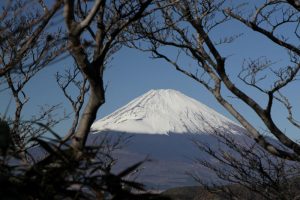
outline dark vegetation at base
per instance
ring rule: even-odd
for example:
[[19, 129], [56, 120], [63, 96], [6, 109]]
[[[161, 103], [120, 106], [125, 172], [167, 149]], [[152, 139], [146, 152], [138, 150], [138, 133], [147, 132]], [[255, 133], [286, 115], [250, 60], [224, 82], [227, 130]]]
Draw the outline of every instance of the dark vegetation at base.
[[164, 191], [162, 194], [172, 199], [173, 200], [229, 200], [233, 199], [232, 197], [227, 195], [222, 189], [229, 188], [234, 191], [242, 198], [240, 199], [251, 199], [255, 200], [256, 198], [258, 200], [262, 199], [260, 196], [248, 191], [248, 192], [244, 189], [237, 185], [232, 185], [230, 186], [225, 186], [222, 188], [212, 188], [209, 190], [203, 187], [199, 186], [184, 187], [174, 188]]
[[173, 200], [193, 200], [200, 199], [205, 197], [209, 198], [213, 198], [215, 195], [207, 191], [205, 188], [201, 187], [193, 186], [189, 186], [191, 187], [184, 187], [172, 188], [165, 191], [162, 194], [169, 197]]
[[[192, 186], [172, 188], [165, 191], [161, 193], [163, 196], [168, 197], [172, 200], [235, 200], [239, 199], [244, 200], [262, 200], [266, 199], [259, 194], [252, 191], [240, 185], [236, 184], [227, 185], [218, 187], [209, 188], [201, 186]], [[294, 194], [292, 199], [296, 200], [300, 199], [300, 178], [299, 177], [290, 180], [292, 184], [291, 190]]]
[[46, 140], [41, 137], [33, 137], [31, 141], [35, 143], [41, 149], [46, 153], [43, 157], [37, 159], [27, 152], [21, 152], [27, 159], [23, 161], [19, 151], [16, 151], [13, 144], [10, 139], [11, 134], [8, 124], [0, 118], [0, 200], [56, 200], [68, 199], [77, 200], [84, 200], [93, 199], [102, 200], [107, 199], [106, 196], [113, 200], [135, 200], [143, 199], [147, 200], [162, 199], [170, 199], [156, 194], [152, 194], [147, 192], [143, 184], [131, 180], [126, 177], [132, 173], [143, 164], [144, 161], [137, 162], [129, 166], [118, 173], [112, 173], [111, 168], [115, 160], [111, 156], [111, 152], [120, 143], [109, 143], [110, 141], [103, 140], [100, 144], [93, 146], [86, 146], [81, 152], [80, 157], [74, 153], [72, 148], [62, 142], [58, 135], [54, 135], [56, 139]]

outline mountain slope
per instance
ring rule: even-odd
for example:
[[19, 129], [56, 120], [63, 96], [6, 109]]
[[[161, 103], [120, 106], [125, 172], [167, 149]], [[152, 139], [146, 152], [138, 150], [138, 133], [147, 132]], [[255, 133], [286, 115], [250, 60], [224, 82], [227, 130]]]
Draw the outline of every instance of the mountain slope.
[[203, 104], [175, 90], [150, 90], [149, 92], [133, 100], [126, 105], [104, 118], [94, 123], [92, 127], [96, 134], [90, 134], [88, 142], [98, 141], [100, 144], [101, 138], [108, 136], [114, 138], [127, 137], [131, 137], [129, 143], [119, 150], [115, 151], [114, 157], [119, 161], [113, 170], [118, 171], [146, 158], [153, 160], [144, 164], [140, 173], [137, 179], [148, 186], [153, 186], [157, 189], [163, 189], [182, 186], [195, 185], [195, 182], [189, 174], [196, 172], [203, 177], [203, 181], [209, 181], [217, 180], [216, 176], [205, 168], [195, 164], [195, 159], [201, 159], [210, 160], [205, 153], [200, 151], [197, 147], [194, 142], [199, 141], [210, 145], [212, 149], [217, 151], [220, 147], [225, 147], [217, 139], [217, 134], [226, 134], [226, 137], [232, 137], [238, 141], [246, 141], [243, 133], [245, 130], [237, 124]]
[[237, 124], [203, 104], [177, 91], [170, 89], [166, 90], [160, 89], [162, 90], [151, 90], [145, 94], [133, 100], [126, 105], [104, 118], [94, 123], [91, 130], [98, 131], [115, 131], [131, 133], [167, 134], [172, 133], [211, 133], [217, 130], [229, 130], [234, 134], [238, 134], [239, 127]]

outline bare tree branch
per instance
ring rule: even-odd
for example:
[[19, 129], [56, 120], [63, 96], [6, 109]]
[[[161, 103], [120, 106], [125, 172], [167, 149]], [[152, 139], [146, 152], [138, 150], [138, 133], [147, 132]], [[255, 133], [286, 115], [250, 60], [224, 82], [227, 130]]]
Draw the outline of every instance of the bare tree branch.
[[[103, 77], [106, 63], [110, 56], [122, 46], [122, 35], [126, 28], [127, 29], [135, 22], [144, 16], [146, 10], [153, 0], [123, 2], [113, 1], [108, 2], [104, 1], [96, 1], [90, 11], [83, 12], [80, 5], [75, 6], [74, 1], [64, 0], [64, 6], [65, 20], [68, 30], [68, 39], [70, 52], [74, 58], [84, 76], [88, 80], [90, 87], [90, 95], [85, 108], [78, 123], [78, 127], [74, 135], [72, 142], [73, 149], [81, 150], [84, 146], [92, 124], [96, 117], [96, 114], [99, 108], [105, 101]], [[88, 41], [89, 45], [85, 45], [86, 41], [82, 38], [85, 27], [92, 36], [94, 32], [93, 30], [96, 32], [95, 37], [93, 37], [94, 41]], [[75, 10], [78, 9], [81, 17], [85, 16], [86, 17], [79, 22], [75, 20]], [[97, 25], [95, 26], [90, 26], [94, 20]], [[92, 56], [88, 55], [88, 51], [91, 51]]]
[[[67, 70], [66, 69], [65, 74], [61, 75], [61, 74], [57, 72], [56, 76], [56, 80], [65, 97], [66, 97], [71, 104], [74, 115], [73, 121], [68, 133], [62, 140], [62, 142], [65, 142], [69, 140], [74, 134], [76, 130], [78, 123], [80, 115], [80, 112], [83, 106], [85, 98], [86, 95], [89, 90], [89, 86], [86, 78], [78, 78], [80, 71], [78, 67], [79, 66], [74, 66], [72, 70]], [[75, 87], [79, 91], [78, 96], [73, 97], [68, 91], [68, 88], [72, 86]]]
[[[148, 38], [151, 47], [145, 47], [146, 51], [151, 51], [155, 56], [155, 58], [162, 58], [174, 66], [177, 70], [198, 82], [211, 92], [219, 103], [224, 107], [245, 127], [255, 140], [259, 144], [270, 153], [279, 157], [292, 160], [299, 160], [300, 150], [299, 144], [287, 136], [274, 121], [271, 113], [274, 106], [274, 94], [287, 86], [294, 81], [299, 73], [299, 64], [295, 58], [295, 67], [286, 67], [279, 70], [272, 70], [271, 65], [274, 63], [262, 63], [259, 61], [248, 65], [242, 69], [245, 73], [247, 70], [246, 77], [240, 73], [240, 78], [244, 83], [253, 87], [265, 95], [268, 100], [266, 107], [262, 105], [243, 90], [238, 87], [225, 69], [227, 59], [222, 56], [210, 34], [213, 29], [224, 24], [227, 15], [237, 19], [244, 24], [251, 27], [255, 31], [267, 36], [270, 40], [288, 50], [293, 52], [294, 56], [299, 56], [299, 47], [280, 39], [271, 32], [261, 28], [253, 22], [244, 19], [239, 15], [235, 14], [224, 6], [224, 1], [216, 1], [202, 2], [195, 0], [183, 0], [185, 1], [176, 2], [171, 6], [163, 7], [164, 4], [156, 4], [161, 7], [161, 15], [164, 17], [165, 23], [156, 22], [152, 22], [153, 18], [148, 21], [142, 21], [136, 33]], [[243, 113], [239, 113], [235, 105], [229, 103], [223, 95], [223, 86], [252, 109], [266, 126], [271, 133], [284, 145], [290, 150], [288, 151], [282, 150], [267, 141], [264, 137], [246, 118]], [[159, 50], [164, 47], [172, 47], [183, 51], [197, 63], [195, 72], [191, 72], [186, 68], [173, 59], [171, 55]], [[264, 21], [268, 21], [267, 17], [271, 15], [278, 10], [277, 6], [281, 6], [282, 1], [273, 1], [265, 4], [257, 9], [253, 20], [257, 23], [261, 23], [257, 16], [262, 15]], [[256, 76], [266, 69], [270, 69], [277, 78], [270, 89], [265, 89], [257, 84], [265, 77], [260, 78]], [[278, 21], [273, 27], [273, 30], [286, 23], [294, 23], [297, 15], [293, 10], [288, 17], [283, 16], [282, 21]], [[211, 79], [205, 80], [196, 74], [200, 68]], [[274, 6], [275, 8], [265, 15], [262, 12], [269, 6]], [[286, 8], [281, 14], [288, 12], [290, 8]], [[215, 26], [208, 23], [208, 20], [215, 24]], [[193, 7], [189, 5], [198, 5]], [[137, 48], [137, 45], [132, 46]], [[249, 76], [250, 82], [248, 80]]]
[[[20, 48], [13, 54], [15, 54], [13, 58], [8, 63], [4, 64], [4, 60], [2, 59], [0, 63], [1, 66], [0, 71], [0, 77], [7, 73], [7, 72], [11, 70], [16, 66], [18, 65], [18, 64], [28, 52], [36, 43], [40, 37], [42, 32], [44, 31], [50, 20], [59, 9], [62, 5], [62, 1], [58, 0], [57, 0], [53, 6], [49, 11], [46, 10], [45, 12], [38, 21], [38, 25], [35, 30], [31, 33], [31, 35], [25, 38], [20, 38], [22, 39]], [[11, 35], [6, 34], [4, 39], [6, 40], [10, 37], [15, 37], [14, 33], [11, 33]], [[29, 28], [33, 28], [33, 25], [29, 25], [28, 29]], [[23, 9], [23, 7], [22, 7], [18, 9]], [[25, 26], [26, 28], [26, 25], [22, 25]], [[1, 40], [2, 42], [2, 37]]]

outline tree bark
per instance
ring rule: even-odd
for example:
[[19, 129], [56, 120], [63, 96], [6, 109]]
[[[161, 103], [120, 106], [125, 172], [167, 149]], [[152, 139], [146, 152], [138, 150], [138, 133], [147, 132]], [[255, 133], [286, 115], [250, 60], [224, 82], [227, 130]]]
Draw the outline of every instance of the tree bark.
[[103, 85], [103, 80], [101, 79], [97, 85], [91, 85], [90, 90], [90, 96], [81, 118], [78, 125], [78, 128], [72, 139], [72, 141], [71, 146], [76, 150], [77, 150], [81, 151], [84, 147], [92, 124], [96, 118], [97, 112], [99, 108], [103, 105], [105, 101], [105, 97]]

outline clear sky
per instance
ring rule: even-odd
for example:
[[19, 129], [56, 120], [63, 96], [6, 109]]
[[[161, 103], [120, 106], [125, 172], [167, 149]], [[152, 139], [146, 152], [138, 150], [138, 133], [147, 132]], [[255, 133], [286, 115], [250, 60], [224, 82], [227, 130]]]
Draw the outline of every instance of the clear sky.
[[[176, 71], [172, 66], [162, 60], [155, 60], [151, 59], [149, 54], [140, 52], [133, 49], [124, 48], [115, 54], [113, 59], [105, 73], [105, 81], [107, 85], [106, 98], [106, 103], [102, 106], [98, 112], [97, 120], [109, 114], [138, 96], [143, 94], [151, 89], [171, 88], [179, 91], [187, 95], [196, 99], [235, 121], [225, 109], [221, 107], [210, 93], [209, 93], [199, 84]], [[261, 36], [251, 31], [238, 23], [230, 23], [224, 28], [218, 29], [214, 32], [213, 37], [217, 38], [233, 33], [244, 33], [235, 43], [221, 47], [220, 50], [224, 56], [230, 56], [227, 60], [227, 69], [233, 79], [240, 70], [244, 59], [255, 58], [265, 56], [277, 62], [278, 65], [285, 65], [288, 61], [286, 52]], [[63, 110], [70, 111], [70, 106], [65, 100], [55, 81], [54, 74], [59, 70], [72, 65], [71, 59], [68, 59], [51, 66], [38, 74], [27, 86], [25, 90], [31, 99], [25, 107], [23, 114], [23, 119], [27, 119], [38, 110], [38, 105], [62, 103], [62, 110], [58, 112], [61, 115]], [[286, 117], [286, 112], [281, 109], [275, 109], [276, 119], [282, 124], [283, 130], [287, 130], [288, 134], [294, 138], [299, 138], [297, 130], [290, 127], [286, 121], [281, 121]], [[232, 100], [233, 104], [238, 105], [239, 110], [245, 114], [255, 126], [263, 128], [261, 123], [250, 110], [245, 107], [242, 103], [236, 100]], [[292, 95], [293, 102], [299, 102], [299, 92], [299, 82], [295, 82], [286, 92]], [[0, 101], [1, 105], [0, 112], [2, 114], [8, 104], [11, 95], [7, 91], [0, 93]], [[65, 121], [54, 130], [63, 133], [67, 129], [69, 121]], [[265, 103], [261, 97], [255, 90], [247, 88], [252, 97]], [[183, 58], [185, 63], [193, 65], [193, 62], [188, 58]], [[13, 102], [9, 108], [11, 115], [14, 108]], [[176, 51], [170, 49], [170, 53], [175, 55]], [[300, 109], [295, 107], [298, 114]], [[241, 85], [240, 88], [246, 88]]]

